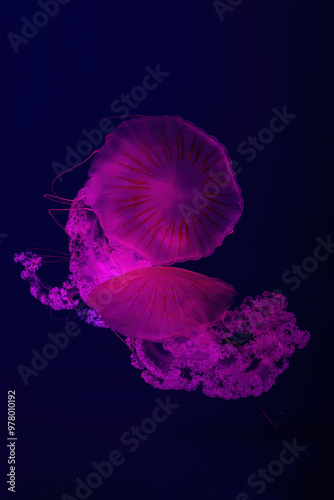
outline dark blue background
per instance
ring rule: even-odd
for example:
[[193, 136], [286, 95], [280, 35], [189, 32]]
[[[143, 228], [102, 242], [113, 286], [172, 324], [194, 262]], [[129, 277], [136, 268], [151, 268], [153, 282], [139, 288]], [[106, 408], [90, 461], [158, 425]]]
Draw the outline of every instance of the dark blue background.
[[[299, 500], [332, 497], [333, 441], [331, 435], [331, 378], [333, 374], [333, 285], [329, 278], [333, 255], [293, 291], [281, 278], [284, 272], [313, 254], [317, 237], [327, 238], [331, 233], [333, 131], [330, 104], [333, 82], [330, 51], [333, 14], [331, 2], [245, 0], [221, 21], [211, 1], [172, 0], [168, 2], [148, 1], [102, 2], [70, 0], [16, 55], [6, 36], [8, 32], [21, 33], [23, 15], [30, 19], [39, 9], [36, 1], [4, 2], [6, 13], [2, 26], [2, 104], [1, 233], [9, 236], [1, 238], [2, 286], [3, 391], [1, 403], [5, 408], [7, 389], [17, 390], [17, 500], [60, 499], [63, 493], [74, 494], [76, 476], [84, 479], [92, 471], [91, 462], [105, 460], [113, 449], [118, 448], [121, 433], [150, 416], [156, 405], [155, 399], [170, 396], [171, 402], [181, 406], [132, 454], [123, 448], [126, 461], [89, 497], [95, 500], [133, 498], [138, 500], [235, 499], [239, 492], [246, 491], [250, 498]], [[64, 163], [66, 145], [75, 147], [85, 126], [111, 114], [110, 103], [142, 82], [148, 64], [154, 69], [158, 63], [169, 75], [133, 112], [145, 115], [178, 114], [222, 141], [243, 169], [238, 178], [245, 201], [245, 211], [234, 232], [210, 258], [184, 264], [187, 268], [224, 279], [238, 290], [240, 303], [243, 297], [279, 288], [288, 297], [289, 309], [295, 313], [300, 327], [311, 331], [312, 339], [305, 349], [294, 354], [290, 367], [277, 381], [270, 393], [285, 414], [280, 414], [270, 395], [234, 401], [207, 398], [199, 391], [192, 393], [155, 390], [141, 379], [140, 372], [130, 365], [128, 349], [112, 333], [80, 323], [82, 332], [25, 388], [16, 366], [30, 363], [32, 347], [40, 350], [47, 341], [47, 333], [64, 330], [65, 315], [50, 311], [29, 295], [27, 282], [20, 280], [21, 267], [13, 263], [13, 253], [37, 246], [66, 252], [67, 237], [48, 215], [48, 209], [57, 206], [43, 198], [55, 176], [51, 165], [55, 160]], [[295, 439], [307, 449], [260, 495], [246, 485], [248, 476], [278, 457], [283, 441]], [[280, 110], [284, 107], [297, 116], [250, 164], [238, 151], [239, 143], [269, 124], [274, 106]], [[59, 196], [74, 196], [87, 175], [88, 165], [55, 184]], [[66, 275], [66, 264], [57, 264], [42, 275], [46, 282], [57, 286]], [[257, 403], [280, 425], [277, 429], [265, 418]], [[1, 482], [8, 470], [4, 459]], [[5, 437], [6, 419], [0, 433]]]

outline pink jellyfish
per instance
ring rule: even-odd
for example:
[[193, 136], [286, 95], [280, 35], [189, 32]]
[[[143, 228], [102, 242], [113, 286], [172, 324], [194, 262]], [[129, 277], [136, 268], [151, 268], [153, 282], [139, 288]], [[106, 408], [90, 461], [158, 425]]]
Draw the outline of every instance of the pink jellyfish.
[[177, 116], [162, 116], [131, 120], [120, 125], [109, 136], [93, 162], [85, 188], [88, 202], [96, 214], [107, 238], [112, 238], [139, 253], [156, 265], [167, 264], [205, 257], [211, 254], [233, 230], [242, 213], [243, 203], [240, 189], [236, 181], [225, 147], [189, 122]]
[[87, 303], [91, 307], [99, 310], [104, 321], [111, 329], [129, 337], [149, 340], [158, 342], [173, 338], [190, 335], [193, 330], [197, 331], [202, 325], [209, 325], [221, 318], [227, 309], [231, 305], [236, 294], [233, 288], [220, 280], [208, 277], [188, 270], [172, 267], [156, 266], [158, 267], [147, 267], [132, 271], [106, 281], [96, 286], [87, 298]]
[[43, 257], [31, 252], [17, 254], [14, 259], [23, 264], [22, 278], [29, 280], [32, 295], [55, 310], [76, 310], [80, 318], [93, 325], [114, 330], [126, 337], [126, 343], [131, 348], [131, 363], [140, 370], [145, 381], [160, 389], [194, 390], [200, 387], [207, 396], [228, 399], [260, 395], [274, 384], [276, 377], [288, 367], [289, 359], [296, 348], [303, 348], [311, 336], [298, 328], [294, 314], [286, 311], [287, 303], [283, 296], [266, 292], [254, 299], [247, 297], [237, 309], [230, 310], [236, 292], [231, 286], [218, 279], [166, 265], [174, 262], [200, 258], [210, 255], [232, 231], [242, 212], [243, 202], [225, 148], [215, 139], [182, 118], [165, 116], [136, 119], [123, 123], [110, 134], [92, 165], [89, 179], [71, 204], [66, 230], [69, 239], [70, 275], [61, 287], [48, 287], [38, 279], [37, 272], [43, 262]]
[[209, 397], [219, 397], [225, 399], [235, 399], [251, 396], [256, 397], [269, 390], [274, 384], [278, 376], [288, 368], [290, 358], [296, 349], [304, 349], [310, 338], [310, 334], [298, 328], [294, 314], [286, 311], [287, 301], [282, 295], [266, 292], [255, 298], [247, 297], [239, 307], [228, 311], [222, 320], [219, 320], [192, 338], [179, 338], [167, 340], [159, 344], [136, 338], [127, 338], [127, 343], [132, 351], [131, 360], [133, 366], [141, 371], [142, 378], [155, 388], [193, 391], [199, 388]]

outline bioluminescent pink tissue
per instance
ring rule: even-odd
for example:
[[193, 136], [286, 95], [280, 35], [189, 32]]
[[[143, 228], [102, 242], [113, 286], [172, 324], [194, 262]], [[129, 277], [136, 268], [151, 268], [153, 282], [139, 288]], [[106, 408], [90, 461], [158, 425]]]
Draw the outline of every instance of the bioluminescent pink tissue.
[[233, 230], [242, 213], [243, 199], [224, 146], [191, 123], [176, 116], [163, 116], [129, 120], [121, 124], [109, 136], [93, 162], [85, 188], [88, 202], [96, 213], [105, 235], [138, 252], [154, 264], [171, 264], [178, 261], [196, 260], [210, 255]]
[[24, 266], [21, 276], [29, 281], [32, 295], [55, 310], [75, 310], [80, 318], [92, 325], [113, 330], [126, 336], [126, 342], [132, 352], [130, 362], [141, 371], [143, 380], [157, 388], [193, 391], [200, 387], [207, 396], [229, 399], [259, 395], [270, 389], [278, 375], [286, 369], [296, 348], [303, 349], [311, 336], [298, 328], [294, 314], [286, 311], [287, 301], [282, 295], [266, 292], [254, 299], [247, 297], [237, 309], [229, 310], [236, 293], [232, 287], [220, 280], [179, 268], [165, 266], [171, 263], [208, 256], [220, 245], [227, 234], [231, 233], [242, 212], [243, 200], [224, 147], [215, 139], [182, 118], [163, 116], [129, 120], [118, 126], [107, 138], [90, 170], [90, 177], [71, 204], [66, 230], [69, 240], [70, 274], [61, 287], [49, 287], [40, 280], [37, 273], [45, 257], [30, 251], [15, 255], [15, 260]]
[[138, 269], [128, 272], [98, 285], [92, 290], [87, 299], [87, 303], [91, 308], [99, 310], [105, 324], [114, 330], [128, 337], [143, 339], [159, 342], [178, 337], [194, 335], [202, 327], [206, 327], [221, 318], [231, 305], [236, 294], [235, 290], [229, 285], [218, 279], [208, 277], [188, 270], [172, 267], [157, 266]]
[[228, 399], [237, 399], [241, 397], [258, 396], [267, 391], [273, 386], [277, 377], [288, 368], [290, 358], [296, 349], [303, 349], [310, 338], [309, 332], [298, 329], [294, 314], [286, 311], [287, 301], [282, 295], [266, 292], [255, 298], [247, 297], [237, 309], [227, 311], [223, 320], [206, 329], [205, 334], [189, 339], [180, 338], [163, 343], [162, 346], [139, 339], [127, 339], [127, 343], [133, 352], [131, 359], [132, 365], [141, 370], [143, 379], [157, 389], [172, 389], [193, 391], [200, 387], [207, 396]]

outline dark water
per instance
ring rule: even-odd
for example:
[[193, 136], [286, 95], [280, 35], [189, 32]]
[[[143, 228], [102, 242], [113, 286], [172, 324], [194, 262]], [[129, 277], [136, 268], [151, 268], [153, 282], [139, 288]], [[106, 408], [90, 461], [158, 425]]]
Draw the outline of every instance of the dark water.
[[[36, 1], [6, 2], [2, 33], [3, 62], [2, 83], [2, 149], [0, 250], [2, 262], [3, 413], [1, 451], [5, 452], [1, 467], [2, 499], [15, 495], [7, 491], [6, 408], [7, 390], [16, 390], [16, 498], [30, 500], [70, 498], [158, 500], [209, 499], [309, 499], [330, 497], [333, 447], [331, 397], [333, 333], [333, 288], [330, 272], [334, 249], [327, 244], [318, 252], [319, 241], [329, 241], [332, 234], [332, 116], [329, 105], [333, 86], [330, 49], [333, 13], [329, 2], [319, 4], [299, 0], [219, 2], [204, 1], [70, 2], [44, 2], [50, 15], [34, 16], [41, 8]], [[66, 235], [52, 220], [47, 210], [58, 206], [42, 197], [51, 191], [51, 183], [69, 151], [75, 150], [83, 129], [100, 118], [124, 114], [181, 115], [225, 143], [233, 160], [245, 202], [244, 213], [234, 232], [211, 257], [186, 264], [187, 269], [222, 278], [238, 290], [238, 301], [266, 290], [280, 289], [288, 298], [290, 310], [296, 314], [300, 328], [311, 331], [312, 339], [305, 349], [294, 354], [289, 369], [280, 376], [270, 393], [257, 398], [228, 401], [207, 398], [199, 391], [192, 393], [155, 390], [141, 379], [140, 372], [130, 365], [128, 348], [114, 335], [78, 322], [81, 330], [48, 365], [31, 375], [26, 386], [16, 367], [21, 364], [31, 368], [32, 348], [40, 352], [48, 341], [48, 334], [64, 331], [66, 315], [49, 310], [29, 295], [28, 284], [20, 279], [21, 268], [13, 263], [14, 252], [36, 247], [67, 251]], [[154, 432], [129, 443], [125, 433], [151, 416], [158, 403], [170, 398], [172, 408]], [[95, 470], [92, 462], [106, 461], [113, 450], [121, 452], [112, 456], [117, 464], [109, 478], [89, 477], [102, 483], [99, 487], [75, 493], [76, 478], [86, 479]], [[89, 171], [87, 165], [55, 182], [58, 195], [73, 198]], [[67, 275], [66, 263], [47, 267], [41, 277], [54, 287]], [[281, 452], [295, 441], [300, 451]], [[40, 25], [38, 29], [21, 19], [22, 15]], [[270, 424], [258, 405], [279, 427]], [[269, 468], [269, 476], [257, 477]], [[281, 464], [287, 456], [291, 463]]]

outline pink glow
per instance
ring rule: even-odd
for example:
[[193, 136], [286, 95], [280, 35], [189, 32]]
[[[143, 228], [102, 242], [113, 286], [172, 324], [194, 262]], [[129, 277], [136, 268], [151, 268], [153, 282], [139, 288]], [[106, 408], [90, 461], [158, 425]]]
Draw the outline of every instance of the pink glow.
[[168, 264], [209, 256], [231, 231], [242, 214], [243, 202], [225, 147], [189, 122], [179, 117], [164, 116], [135, 119], [122, 123], [109, 136], [93, 162], [90, 172], [90, 178], [85, 187], [88, 202], [96, 214], [107, 237], [116, 239], [120, 243], [140, 253], [154, 264]]
[[148, 267], [126, 273], [102, 283], [95, 287], [87, 298], [88, 305], [94, 309], [98, 309], [106, 325], [125, 336], [151, 340], [157, 342], [182, 336], [190, 336], [190, 333], [215, 322], [222, 317], [226, 310], [232, 303], [236, 293], [232, 287], [220, 280], [179, 268], [160, 266], [156, 267]]
[[[143, 380], [157, 388], [193, 391], [200, 387], [207, 396], [229, 399], [259, 395], [270, 389], [278, 375], [286, 369], [296, 348], [302, 349], [310, 339], [309, 332], [298, 329], [294, 314], [286, 311], [287, 301], [283, 296], [267, 292], [256, 298], [246, 298], [240, 307], [229, 311], [235, 295], [234, 289], [223, 281], [175, 267], [157, 266], [153, 264], [199, 258], [210, 254], [231, 230], [241, 215], [242, 198], [230, 168], [224, 147], [188, 122], [176, 117], [153, 117], [124, 122], [108, 137], [91, 169], [91, 177], [72, 202], [65, 230], [69, 239], [70, 265], [68, 278], [59, 288], [46, 285], [38, 278], [38, 271], [46, 258], [31, 251], [15, 255], [15, 260], [24, 266], [21, 277], [29, 281], [31, 294], [44, 304], [56, 310], [75, 310], [80, 318], [97, 327], [108, 328], [126, 336], [126, 342], [132, 352], [131, 363], [141, 371]], [[197, 162], [212, 153], [217, 165], [231, 176], [222, 193], [230, 195], [231, 206], [219, 205], [217, 195], [200, 211], [199, 219], [217, 204], [220, 215], [213, 215], [215, 223], [210, 226], [208, 219], [199, 235], [189, 229], [187, 238], [185, 217], [181, 215], [178, 204], [181, 199], [189, 203], [191, 194], [187, 186], [190, 170], [194, 168], [193, 184], [203, 191], [207, 178], [197, 171]], [[159, 174], [152, 180], [146, 164], [141, 167], [137, 160], [127, 164], [135, 169], [132, 176], [110, 166], [122, 160], [125, 152], [153, 159]], [[151, 222], [145, 221], [137, 227], [131, 225], [137, 210], [120, 201], [129, 199], [140, 206], [147, 202], [148, 189], [151, 199], [145, 210], [151, 213], [153, 199], [159, 212]], [[169, 226], [173, 216], [179, 223], [177, 234]], [[125, 174], [127, 178], [126, 189], [122, 178]], [[68, 200], [52, 197], [67, 204]], [[160, 223], [164, 229], [156, 232]]]
[[161, 345], [137, 339], [127, 339], [127, 343], [133, 352], [131, 359], [132, 365], [141, 370], [143, 379], [156, 388], [193, 391], [200, 387], [206, 396], [228, 399], [236, 399], [249, 396], [259, 396], [273, 386], [277, 376], [288, 368], [289, 360], [296, 348], [303, 349], [310, 338], [309, 332], [300, 330], [296, 325], [294, 314], [286, 311], [287, 301], [283, 296], [264, 292], [261, 296], [254, 298], [247, 297], [241, 306], [232, 311], [227, 311], [225, 318], [207, 329], [205, 333], [189, 340], [180, 338], [166, 342]]

